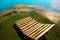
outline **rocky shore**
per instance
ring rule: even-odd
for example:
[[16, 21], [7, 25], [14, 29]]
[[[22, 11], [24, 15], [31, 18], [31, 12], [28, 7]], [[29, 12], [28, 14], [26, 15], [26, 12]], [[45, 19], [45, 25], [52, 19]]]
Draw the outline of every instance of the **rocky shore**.
[[47, 18], [56, 23], [59, 22], [60, 22], [60, 13], [48, 11], [43, 7], [39, 6], [33, 6], [29, 5], [31, 6], [25, 5], [16, 5], [11, 8], [13, 9], [7, 10], [5, 11], [0, 14], [0, 19], [1, 17], [5, 17], [5, 16], [13, 14], [14, 12], [19, 13], [23, 13], [21, 14], [25, 13], [23, 14], [28, 13], [32, 11], [35, 11], [41, 15]]

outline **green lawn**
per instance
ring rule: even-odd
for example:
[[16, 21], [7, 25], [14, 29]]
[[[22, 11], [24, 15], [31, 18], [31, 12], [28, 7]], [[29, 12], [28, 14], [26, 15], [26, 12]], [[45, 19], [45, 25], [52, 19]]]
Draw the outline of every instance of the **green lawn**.
[[[12, 16], [11, 17], [11, 18], [6, 20], [2, 22], [0, 22], [0, 40], [21, 40], [21, 39], [18, 35], [16, 31], [13, 26], [15, 24], [15, 20], [16, 21], [29, 16], [35, 19], [39, 22], [44, 23], [54, 23], [52, 22], [46, 18], [42, 17], [42, 16], [35, 12], [30, 12], [32, 13], [24, 14], [16, 14]], [[59, 31], [60, 29], [60, 25], [57, 24], [56, 26], [49, 31], [46, 35], [47, 40], [59, 40], [60, 38], [59, 39], [60, 35], [59, 37], [60, 33]]]

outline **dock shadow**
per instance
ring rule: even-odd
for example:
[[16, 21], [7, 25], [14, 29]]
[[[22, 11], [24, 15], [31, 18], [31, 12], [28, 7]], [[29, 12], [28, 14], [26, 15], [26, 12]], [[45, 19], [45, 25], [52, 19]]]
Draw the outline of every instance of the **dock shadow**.
[[37, 40], [47, 40], [45, 36], [43, 35], [42, 37]]
[[13, 26], [17, 33], [19, 37], [23, 40], [35, 40], [23, 34], [22, 30], [21, 32], [20, 30], [15, 23], [14, 26]]
[[[23, 32], [18, 28], [16, 24], [13, 25], [15, 26], [13, 26], [17, 33], [19, 37], [23, 40], [35, 40], [23, 34]], [[37, 40], [47, 40], [44, 35], [42, 37]]]

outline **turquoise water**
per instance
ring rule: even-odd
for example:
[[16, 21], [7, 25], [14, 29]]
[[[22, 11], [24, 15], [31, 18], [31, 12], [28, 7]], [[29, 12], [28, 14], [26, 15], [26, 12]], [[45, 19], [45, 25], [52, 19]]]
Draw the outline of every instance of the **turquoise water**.
[[1, 12], [8, 9], [13, 8], [11, 7], [17, 4], [21, 4], [30, 5], [36, 5], [45, 7], [47, 10], [52, 10], [52, 8], [54, 12], [55, 11], [60, 12], [60, 10], [56, 9], [55, 9], [52, 7], [51, 7], [50, 3], [49, 5], [50, 0], [0, 0], [0, 12]]

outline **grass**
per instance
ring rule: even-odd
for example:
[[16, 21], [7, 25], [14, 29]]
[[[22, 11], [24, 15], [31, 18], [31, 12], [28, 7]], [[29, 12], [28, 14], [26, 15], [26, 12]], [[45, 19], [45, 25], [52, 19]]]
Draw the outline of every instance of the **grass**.
[[[15, 24], [15, 20], [16, 21], [29, 16], [35, 19], [39, 22], [44, 23], [54, 23], [52, 22], [46, 18], [43, 17], [37, 13], [33, 11], [34, 12], [32, 12], [28, 14], [16, 14], [12, 16], [11, 17], [11, 18], [4, 21], [0, 22], [0, 40], [21, 40], [21, 39], [18, 35], [16, 31], [13, 26]], [[57, 31], [58, 34], [60, 29], [60, 25], [57, 24], [54, 28], [49, 31], [46, 35], [47, 40], [57, 40], [55, 36], [57, 35], [55, 35]], [[59, 33], [58, 36], [57, 37], [60, 35]], [[59, 38], [58, 37], [58, 39], [59, 39]]]
[[49, 31], [46, 35], [46, 39], [49, 40], [60, 40], [60, 30], [59, 32], [60, 28], [60, 24], [57, 24], [50, 30]]

